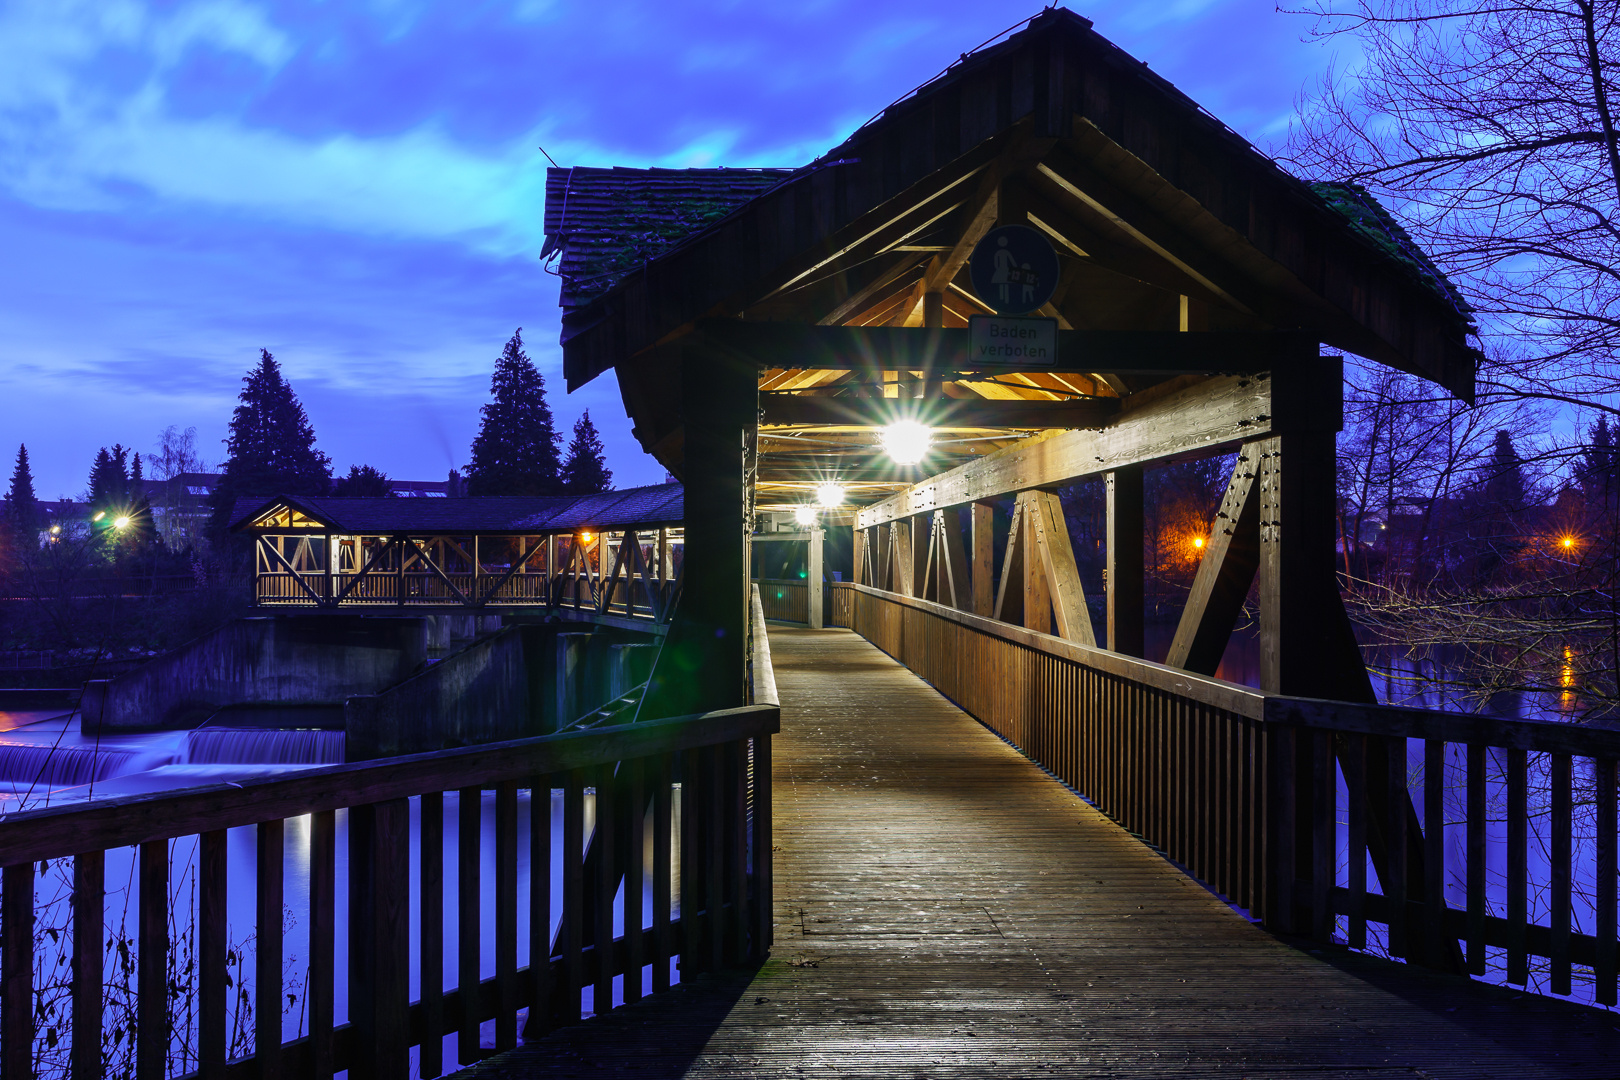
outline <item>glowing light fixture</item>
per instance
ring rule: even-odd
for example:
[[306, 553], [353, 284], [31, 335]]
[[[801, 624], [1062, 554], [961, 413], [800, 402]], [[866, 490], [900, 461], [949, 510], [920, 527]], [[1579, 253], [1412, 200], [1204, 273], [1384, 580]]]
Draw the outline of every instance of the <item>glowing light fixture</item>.
[[123, 529], [128, 527], [130, 523], [130, 518], [126, 516], [120, 516], [115, 518], [113, 524], [115, 528]]
[[98, 511], [91, 519], [93, 522], [101, 520], [105, 515], [105, 511]]
[[1575, 541], [1573, 537], [1566, 536], [1562, 539], [1561, 543], [1564, 549], [1568, 550], [1574, 547]]
[[582, 543], [588, 544], [593, 540], [594, 536], [590, 531], [585, 531], [580, 534]]
[[880, 444], [896, 463], [904, 465], [917, 464], [928, 452], [931, 445], [932, 430], [926, 425], [910, 420], [902, 420], [884, 427], [880, 434]]
[[835, 508], [842, 505], [846, 496], [845, 488], [837, 483], [827, 482], [819, 485], [816, 490], [817, 505], [823, 508]]
[[800, 505], [793, 510], [796, 523], [803, 527], [810, 527], [816, 524], [818, 515], [816, 508], [808, 505]]
[[49, 530], [52, 535], [60, 534], [61, 530], [60, 525], [52, 525]]
[[1195, 537], [1193, 541], [1193, 546], [1196, 548], [1201, 549], [1205, 542], [1203, 537]]

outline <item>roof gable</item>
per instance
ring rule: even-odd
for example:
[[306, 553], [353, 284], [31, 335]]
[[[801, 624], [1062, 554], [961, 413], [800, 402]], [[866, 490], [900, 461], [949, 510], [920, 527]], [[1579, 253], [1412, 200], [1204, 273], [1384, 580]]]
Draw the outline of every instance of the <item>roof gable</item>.
[[[1345, 216], [1137, 61], [1092, 31], [1090, 21], [1058, 9], [1042, 13], [1009, 40], [964, 58], [940, 77], [891, 107], [828, 154], [733, 211], [666, 247], [640, 270], [563, 315], [564, 363], [570, 389], [651, 347], [686, 333], [703, 316], [841, 323], [851, 314], [839, 305], [887, 273], [903, 287], [932, 250], [926, 230], [937, 222], [956, 222], [996, 171], [1025, 177], [1033, 195], [1072, 217], [1099, 242], [1096, 250], [1069, 245], [1093, 264], [1152, 282], [1173, 300], [1178, 292], [1239, 320], [1227, 329], [1304, 329], [1320, 340], [1428, 378], [1470, 397], [1476, 352], [1467, 344], [1470, 322], [1428, 263], [1405, 257], [1365, 217]], [[782, 297], [804, 298], [793, 309]]]
[[[316, 528], [356, 535], [496, 533], [542, 533], [586, 528], [675, 525], [684, 519], [684, 488], [678, 484], [664, 484], [586, 495], [542, 497], [475, 497], [447, 499], [380, 498], [339, 498], [283, 495], [267, 502], [264, 498], [241, 498], [232, 512], [232, 532], [262, 532]], [[297, 517], [314, 524], [299, 524]]]

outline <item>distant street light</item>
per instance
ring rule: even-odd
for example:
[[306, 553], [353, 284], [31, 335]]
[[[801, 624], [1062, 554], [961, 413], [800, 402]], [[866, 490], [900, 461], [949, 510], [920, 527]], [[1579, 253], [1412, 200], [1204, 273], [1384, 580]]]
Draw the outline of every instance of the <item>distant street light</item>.
[[114, 519], [113, 523], [114, 527], [121, 530], [128, 527], [130, 523], [130, 518], [122, 515]]

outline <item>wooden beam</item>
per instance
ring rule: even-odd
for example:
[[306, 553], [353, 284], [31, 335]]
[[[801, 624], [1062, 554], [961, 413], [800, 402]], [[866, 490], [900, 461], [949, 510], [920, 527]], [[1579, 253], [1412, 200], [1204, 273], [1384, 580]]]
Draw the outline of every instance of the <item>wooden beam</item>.
[[889, 269], [881, 273], [865, 285], [857, 289], [818, 320], [818, 325], [835, 326], [868, 307], [875, 302], [877, 297], [928, 257], [924, 254], [909, 252], [894, 263]]
[[1047, 577], [1044, 571], [1033, 505], [1034, 491], [1019, 494], [1016, 510], [1023, 519], [1021, 531], [1022, 588], [1023, 626], [1042, 634], [1050, 632], [1052, 602]]
[[988, 499], [1008, 492], [1060, 485], [1125, 466], [1187, 454], [1205, 453], [1273, 431], [1272, 379], [1220, 376], [1164, 393], [1138, 404], [1127, 398], [1118, 417], [1100, 430], [1073, 430], [1039, 435], [928, 479], [859, 512], [858, 520], [864, 527], [937, 508]]
[[934, 427], [1001, 427], [1018, 429], [1096, 427], [1119, 412], [1118, 398], [1091, 398], [1068, 401], [961, 399], [935, 395], [927, 399], [911, 398], [898, 399], [812, 396], [773, 393], [760, 395], [763, 425], [846, 425], [883, 426], [901, 418], [897, 410], [902, 406], [915, 416], [917, 401], [928, 401], [922, 416]]
[[1057, 627], [1057, 636], [1092, 647], [1097, 643], [1059, 496], [1051, 492], [1030, 492], [1027, 502], [1028, 512], [1034, 527], [1034, 536]]
[[1055, 370], [1158, 374], [1257, 373], [1315, 361], [1317, 340], [1299, 331], [1218, 332], [1059, 330], [1057, 363], [975, 362], [970, 354], [970, 331], [966, 328], [822, 326], [798, 323], [700, 319], [695, 327], [705, 341], [746, 356], [763, 368], [878, 371], [887, 370]]
[[914, 572], [912, 521], [906, 520], [890, 522], [892, 569], [891, 590], [909, 596], [916, 596]]
[[1023, 508], [1021, 503], [1014, 504], [993, 615], [996, 620], [1009, 623], [1022, 624], [1024, 615], [1024, 584], [1025, 568], [1023, 535]]
[[1108, 472], [1105, 477], [1106, 500], [1106, 581], [1107, 647], [1113, 651], [1136, 657], [1145, 657], [1144, 612], [1144, 479], [1142, 465], [1130, 465]]
[[973, 561], [972, 575], [972, 613], [989, 618], [994, 611], [993, 550], [994, 505], [988, 502], [974, 502], [971, 508], [971, 537]]
[[1255, 575], [1259, 556], [1259, 497], [1255, 485], [1259, 451], [1251, 444], [1240, 451], [1221, 504], [1213, 522], [1191, 590], [1165, 661], [1165, 665], [1214, 676]]
[[948, 595], [950, 605], [960, 610], [973, 610], [973, 595], [968, 572], [962, 536], [960, 512], [953, 508], [939, 511], [937, 515], [944, 554], [940, 561], [943, 573], [940, 591], [941, 603], [945, 602]]

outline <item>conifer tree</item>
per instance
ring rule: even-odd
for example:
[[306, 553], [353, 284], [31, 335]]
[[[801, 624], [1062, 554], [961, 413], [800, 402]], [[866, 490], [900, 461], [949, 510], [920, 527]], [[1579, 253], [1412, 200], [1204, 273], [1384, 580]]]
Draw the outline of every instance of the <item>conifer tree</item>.
[[337, 480], [333, 485], [332, 494], [338, 497], [386, 497], [395, 495], [392, 481], [386, 474], [370, 465], [353, 465], [347, 475]]
[[122, 508], [127, 501], [130, 493], [130, 476], [128, 470], [128, 450], [116, 442], [111, 449], [104, 447], [100, 448], [93, 463], [89, 478], [88, 502], [96, 512]]
[[498, 495], [547, 495], [559, 492], [558, 447], [560, 441], [546, 397], [543, 376], [523, 351], [520, 327], [507, 343], [495, 366], [491, 384], [492, 401], [482, 407], [482, 425], [472, 445], [472, 458], [467, 477], [467, 494], [475, 496]]
[[327, 456], [315, 448], [315, 435], [306, 413], [271, 353], [262, 348], [260, 362], [243, 380], [243, 389], [229, 425], [227, 442], [228, 457], [210, 500], [214, 513], [209, 527], [216, 537], [222, 537], [238, 497], [284, 494], [324, 495], [331, 486], [331, 465]]
[[568, 494], [590, 494], [607, 490], [611, 484], [613, 474], [606, 466], [604, 448], [597, 430], [586, 409], [573, 426], [573, 435], [559, 473], [563, 489]]
[[4, 529], [15, 541], [21, 541], [35, 533], [39, 526], [39, 510], [26, 445], [20, 445], [6, 497]]

